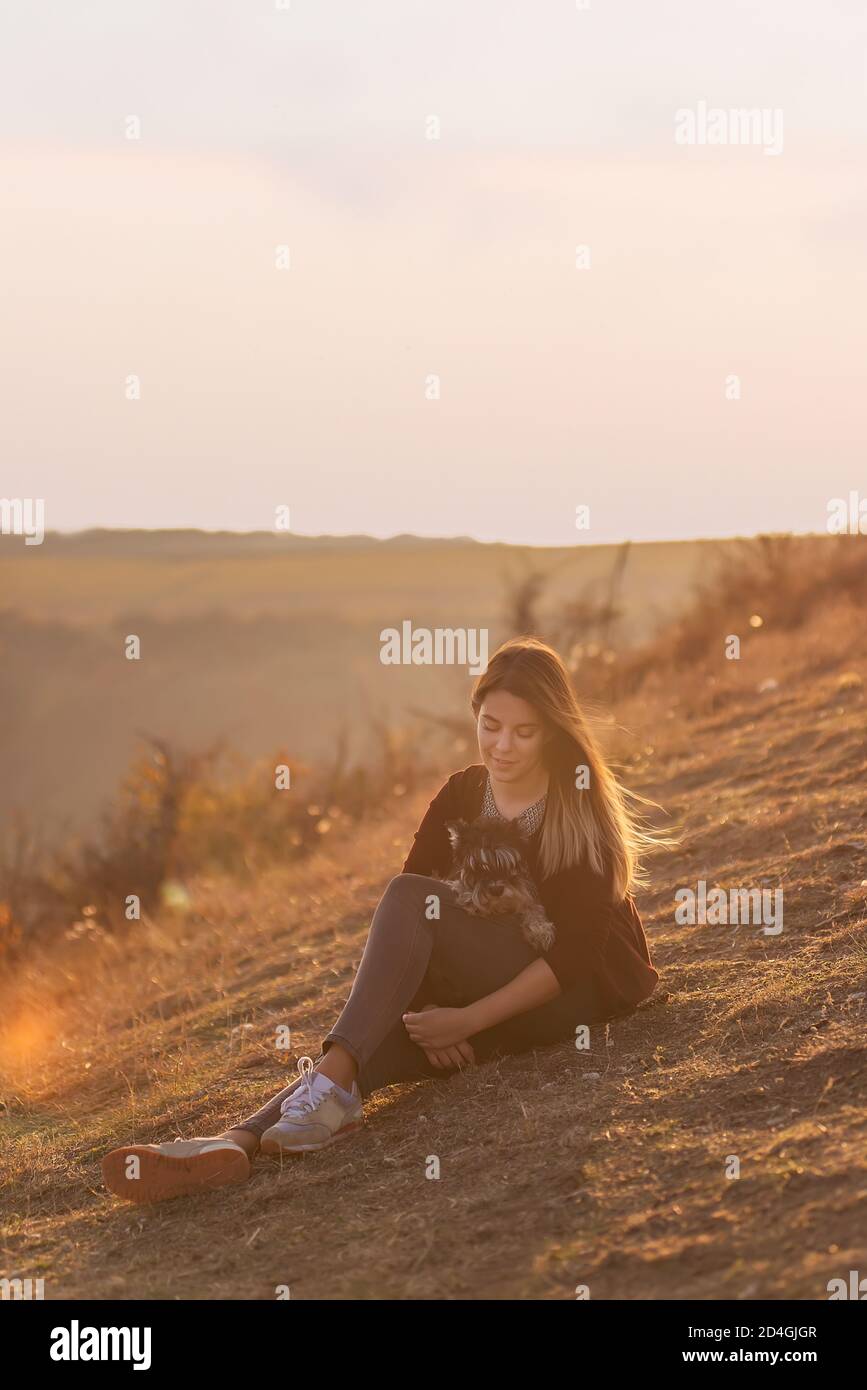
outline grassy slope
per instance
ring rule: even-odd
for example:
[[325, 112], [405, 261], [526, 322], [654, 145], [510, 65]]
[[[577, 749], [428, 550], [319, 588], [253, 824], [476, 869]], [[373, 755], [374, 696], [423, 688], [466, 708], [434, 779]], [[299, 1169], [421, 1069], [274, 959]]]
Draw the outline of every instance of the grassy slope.
[[[717, 678], [663, 682], [619, 714], [610, 745], [630, 765], [629, 782], [662, 802], [685, 827], [684, 847], [654, 864], [654, 891], [639, 898], [662, 979], [653, 1003], [624, 1022], [594, 1032], [590, 1054], [565, 1045], [493, 1063], [447, 1080], [388, 1089], [369, 1101], [365, 1134], [342, 1147], [286, 1165], [260, 1159], [247, 1186], [152, 1208], [132, 1209], [100, 1190], [98, 1156], [116, 1142], [213, 1131], [238, 1118], [284, 1081], [272, 1042], [275, 1024], [290, 1023], [297, 1052], [313, 1053], [347, 993], [372, 905], [400, 863], [425, 798], [355, 837], [346, 868], [335, 874], [325, 851], [288, 882], [277, 873], [253, 889], [198, 883], [193, 921], [132, 927], [128, 941], [68, 945], [52, 962], [34, 960], [0, 1008], [6, 1030], [2, 1273], [45, 1276], [47, 1297], [272, 1298], [276, 1285], [289, 1283], [294, 1298], [569, 1298], [580, 1282], [597, 1298], [824, 1298], [827, 1279], [867, 1268], [865, 841], [867, 637], [854, 609], [841, 607], [793, 638], [763, 632], [748, 639], [740, 664], [721, 661]], [[774, 939], [753, 928], [674, 926], [673, 891], [701, 877], [725, 887], [785, 885], [785, 930]], [[429, 1154], [441, 1157], [441, 1181], [424, 1178]], [[727, 1155], [741, 1158], [740, 1180], [725, 1177]], [[761, 695], [756, 687], [769, 676], [779, 684]]]

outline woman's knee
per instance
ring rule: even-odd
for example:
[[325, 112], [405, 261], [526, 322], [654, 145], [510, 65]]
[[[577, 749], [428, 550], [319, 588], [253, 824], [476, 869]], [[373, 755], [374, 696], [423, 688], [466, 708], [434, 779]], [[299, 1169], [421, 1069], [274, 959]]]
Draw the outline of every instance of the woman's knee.
[[408, 873], [398, 875], [391, 879], [387, 885], [380, 903], [402, 915], [407, 913], [420, 914], [431, 927], [439, 920], [445, 894], [447, 890], [445, 885], [430, 877]]
[[399, 874], [393, 877], [387, 885], [383, 896], [398, 898], [407, 898], [413, 900], [423, 900], [429, 896], [436, 895], [438, 890], [444, 887], [439, 881], [431, 877], [408, 872]]

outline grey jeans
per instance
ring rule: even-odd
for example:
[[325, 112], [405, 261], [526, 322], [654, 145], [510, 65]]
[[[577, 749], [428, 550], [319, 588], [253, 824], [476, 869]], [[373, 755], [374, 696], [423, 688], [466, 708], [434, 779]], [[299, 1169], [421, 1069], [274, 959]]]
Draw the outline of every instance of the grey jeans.
[[[538, 956], [523, 936], [516, 918], [487, 919], [472, 915], [456, 905], [452, 888], [440, 880], [407, 872], [391, 879], [374, 913], [362, 958], [348, 999], [336, 1023], [321, 1044], [320, 1059], [333, 1041], [339, 1042], [358, 1062], [358, 1086], [363, 1098], [386, 1085], [446, 1075], [446, 1070], [432, 1066], [423, 1050], [408, 1037], [401, 1014], [430, 1002], [445, 1007], [462, 1007], [504, 986]], [[475, 1035], [470, 1039], [477, 1061], [574, 1038], [576, 1025], [603, 1022], [606, 1016], [591, 982], [581, 984], [540, 1006]], [[280, 1118], [280, 1104], [302, 1082], [299, 1076], [258, 1111], [235, 1125], [260, 1135]], [[432, 894], [439, 900], [439, 918], [429, 919], [426, 909]]]

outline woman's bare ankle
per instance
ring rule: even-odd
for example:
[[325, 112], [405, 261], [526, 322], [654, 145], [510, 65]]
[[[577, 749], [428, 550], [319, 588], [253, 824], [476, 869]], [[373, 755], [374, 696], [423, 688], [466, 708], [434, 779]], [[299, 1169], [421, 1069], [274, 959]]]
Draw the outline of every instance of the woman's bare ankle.
[[236, 1128], [221, 1134], [219, 1138], [230, 1140], [243, 1148], [249, 1158], [255, 1157], [260, 1145], [260, 1137], [248, 1129]]

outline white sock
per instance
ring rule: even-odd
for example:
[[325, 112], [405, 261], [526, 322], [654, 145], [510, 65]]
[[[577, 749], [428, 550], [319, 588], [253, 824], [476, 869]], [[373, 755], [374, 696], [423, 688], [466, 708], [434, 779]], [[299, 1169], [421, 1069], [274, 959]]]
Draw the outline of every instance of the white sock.
[[318, 1094], [326, 1090], [333, 1088], [345, 1103], [356, 1097], [358, 1093], [354, 1081], [353, 1084], [353, 1091], [349, 1092], [340, 1086], [330, 1078], [317, 1071], [315, 1075], [312, 1083], [314, 1094]]

